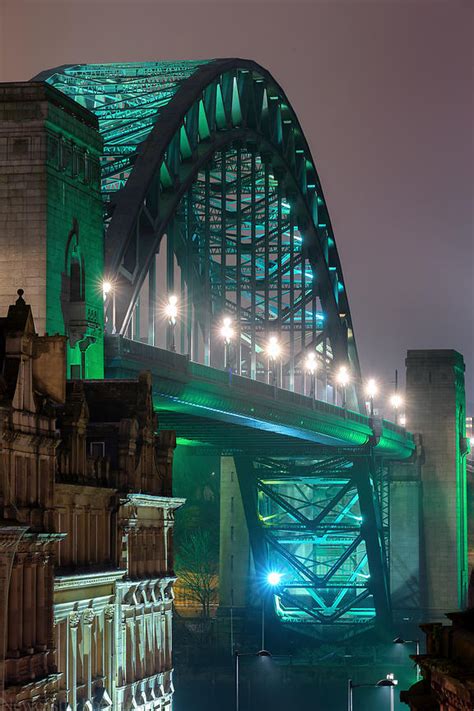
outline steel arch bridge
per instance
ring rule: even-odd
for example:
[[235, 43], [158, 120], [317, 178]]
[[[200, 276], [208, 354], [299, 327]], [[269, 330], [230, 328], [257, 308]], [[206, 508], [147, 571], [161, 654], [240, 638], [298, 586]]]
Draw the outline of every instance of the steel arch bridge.
[[[199, 61], [67, 65], [41, 73], [34, 80], [45, 80], [97, 115], [104, 144], [102, 168], [107, 276], [114, 288], [106, 303], [107, 330], [126, 339], [163, 350], [187, 354], [190, 360], [212, 369], [226, 366], [235, 376], [268, 383], [248, 396], [268, 398], [267, 388], [309, 395], [326, 406], [325, 415], [347, 422], [347, 414], [337, 408], [336, 368], [344, 364], [352, 376], [343, 396], [354, 422], [363, 409], [359, 367], [347, 295], [329, 215], [316, 168], [300, 124], [282, 88], [264, 68], [246, 59]], [[383, 514], [383, 456], [374, 456], [375, 436], [369, 422], [360, 414], [368, 430], [362, 448], [344, 448], [336, 437], [332, 448], [321, 441], [289, 455], [272, 440], [249, 460], [236, 450], [236, 459], [257, 569], [264, 570], [269, 558], [285, 570], [284, 581], [275, 598], [277, 614], [288, 621], [310, 620], [327, 624], [388, 619], [390, 609]], [[178, 298], [177, 326], [166, 321], [162, 311], [171, 293]], [[232, 319], [233, 340], [225, 346], [220, 332], [224, 316]], [[304, 363], [310, 351], [317, 364], [316, 374], [305, 372]], [[268, 351], [269, 337], [278, 339], [278, 356]], [[403, 444], [398, 455], [407, 457], [413, 448]], [[185, 400], [173, 395], [175, 410]]]

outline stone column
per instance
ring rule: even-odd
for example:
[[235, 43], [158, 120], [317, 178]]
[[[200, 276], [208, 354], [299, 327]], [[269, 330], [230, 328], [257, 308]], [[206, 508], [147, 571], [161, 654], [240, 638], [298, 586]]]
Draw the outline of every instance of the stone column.
[[47, 623], [45, 599], [46, 575], [45, 576], [47, 563], [46, 560], [43, 556], [38, 563], [37, 568], [37, 580], [36, 597], [37, 619], [36, 647], [38, 651], [45, 651], [47, 647], [47, 633], [46, 629]]
[[19, 579], [22, 574], [22, 570], [18, 562], [19, 561], [15, 561], [12, 568], [10, 580], [10, 589], [8, 599], [8, 650], [7, 654], [10, 658], [19, 656], [19, 651], [21, 644], [22, 633], [21, 628], [21, 614], [20, 610], [21, 606], [20, 586]]
[[83, 639], [82, 643], [83, 649], [84, 681], [87, 688], [87, 699], [92, 701], [92, 627], [94, 623], [95, 615], [94, 611], [90, 608], [84, 611], [82, 621]]
[[69, 639], [70, 643], [69, 658], [69, 668], [66, 673], [67, 673], [70, 680], [68, 697], [68, 701], [73, 709], [77, 709], [77, 655], [78, 651], [77, 646], [77, 632], [80, 621], [80, 615], [76, 613], [72, 613], [68, 619]]
[[32, 622], [35, 612], [33, 602], [33, 568], [31, 556], [27, 556], [24, 562], [23, 575], [23, 624], [22, 647], [22, 651], [29, 654], [33, 652]]
[[250, 555], [249, 535], [245, 515], [234, 459], [232, 456], [221, 456], [220, 516], [219, 578], [219, 604], [221, 608], [244, 608], [247, 604]]
[[113, 688], [114, 684], [113, 683], [115, 672], [113, 664], [115, 642], [114, 639], [114, 605], [108, 605], [104, 611], [104, 637], [103, 641], [104, 659], [103, 665], [104, 673], [104, 687], [108, 690], [112, 700], [114, 699]]

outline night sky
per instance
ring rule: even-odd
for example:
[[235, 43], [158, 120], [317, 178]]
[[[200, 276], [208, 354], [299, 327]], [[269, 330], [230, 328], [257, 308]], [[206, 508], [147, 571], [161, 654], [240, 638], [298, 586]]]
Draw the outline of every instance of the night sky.
[[470, 0], [313, 2], [260, 0], [249, 3], [232, 0], [163, 3], [108, 0], [101, 2], [4, 0], [0, 5], [0, 81], [26, 80], [46, 68], [67, 63], [209, 58], [229, 56], [251, 58], [265, 66], [283, 86], [300, 120], [313, 153], [329, 208], [347, 285], [363, 374], [376, 376], [388, 389], [396, 367], [402, 372], [406, 348], [455, 348], [465, 355], [472, 413], [474, 409], [472, 365], [474, 360], [473, 295], [473, 173], [473, 85], [474, 7]]

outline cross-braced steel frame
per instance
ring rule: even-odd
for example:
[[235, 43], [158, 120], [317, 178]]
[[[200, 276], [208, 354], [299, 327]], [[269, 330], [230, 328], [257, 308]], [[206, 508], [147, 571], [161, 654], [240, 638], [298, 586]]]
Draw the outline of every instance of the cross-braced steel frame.
[[[265, 69], [248, 60], [214, 60], [207, 62], [153, 62], [141, 64], [84, 65], [64, 66], [38, 75], [98, 115], [104, 146], [102, 177], [105, 211], [107, 276], [114, 285], [106, 303], [107, 329], [133, 339], [177, 350], [206, 365], [227, 367], [239, 374], [337, 403], [336, 366], [347, 365], [352, 379], [343, 394], [344, 404], [357, 411], [360, 407], [360, 373], [344, 280], [323, 192], [307, 142], [286, 94]], [[253, 494], [256, 506], [248, 521], [259, 547], [286, 567], [285, 582], [278, 596], [278, 614], [289, 619], [311, 618], [320, 622], [365, 621], [376, 613], [385, 616], [389, 607], [383, 537], [371, 455], [355, 460], [311, 457], [296, 468], [287, 460], [255, 460], [252, 465]], [[178, 298], [177, 324], [165, 320], [164, 308], [171, 295]], [[231, 319], [233, 338], [225, 343], [220, 332], [224, 316]], [[316, 372], [305, 372], [304, 363], [310, 351], [317, 362]], [[277, 357], [267, 348], [270, 337], [277, 339], [279, 350]]]

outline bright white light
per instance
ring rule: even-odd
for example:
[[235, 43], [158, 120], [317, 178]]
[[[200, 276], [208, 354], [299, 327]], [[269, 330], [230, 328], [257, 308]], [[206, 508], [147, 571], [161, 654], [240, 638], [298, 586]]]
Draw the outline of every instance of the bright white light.
[[223, 318], [223, 324], [220, 330], [220, 334], [226, 343], [229, 344], [234, 335], [234, 330], [232, 326], [232, 320], [228, 317]]
[[350, 380], [350, 375], [348, 370], [346, 366], [341, 366], [336, 376], [337, 382], [340, 386], [345, 387], [349, 384]]
[[274, 335], [269, 339], [266, 350], [267, 354], [270, 359], [274, 360], [278, 359], [281, 353], [281, 347], [279, 343], [278, 344], [278, 340]]
[[399, 424], [403, 427], [407, 426], [406, 425], [406, 416], [404, 415], [400, 415], [399, 420]]
[[472, 449], [474, 446], [474, 437], [470, 437], [470, 443]]
[[274, 571], [271, 572], [267, 574], [267, 581], [269, 585], [273, 586], [277, 586], [280, 582], [282, 577], [282, 574], [278, 572]]
[[315, 373], [318, 365], [315, 353], [311, 351], [307, 355], [305, 362], [305, 370], [311, 374]]
[[373, 379], [369, 379], [366, 384], [366, 393], [369, 398], [372, 398], [376, 396], [378, 391], [378, 387], [377, 382]]
[[396, 410], [398, 410], [403, 404], [403, 399], [398, 393], [394, 393], [391, 397], [390, 399], [390, 403], [392, 407]]
[[112, 284], [110, 281], [104, 280], [106, 281], [103, 281], [102, 287], [104, 298], [112, 291]]
[[165, 307], [165, 314], [172, 325], [175, 325], [176, 323], [178, 312], [178, 298], [174, 295], [170, 295], [168, 301], [167, 305]]

